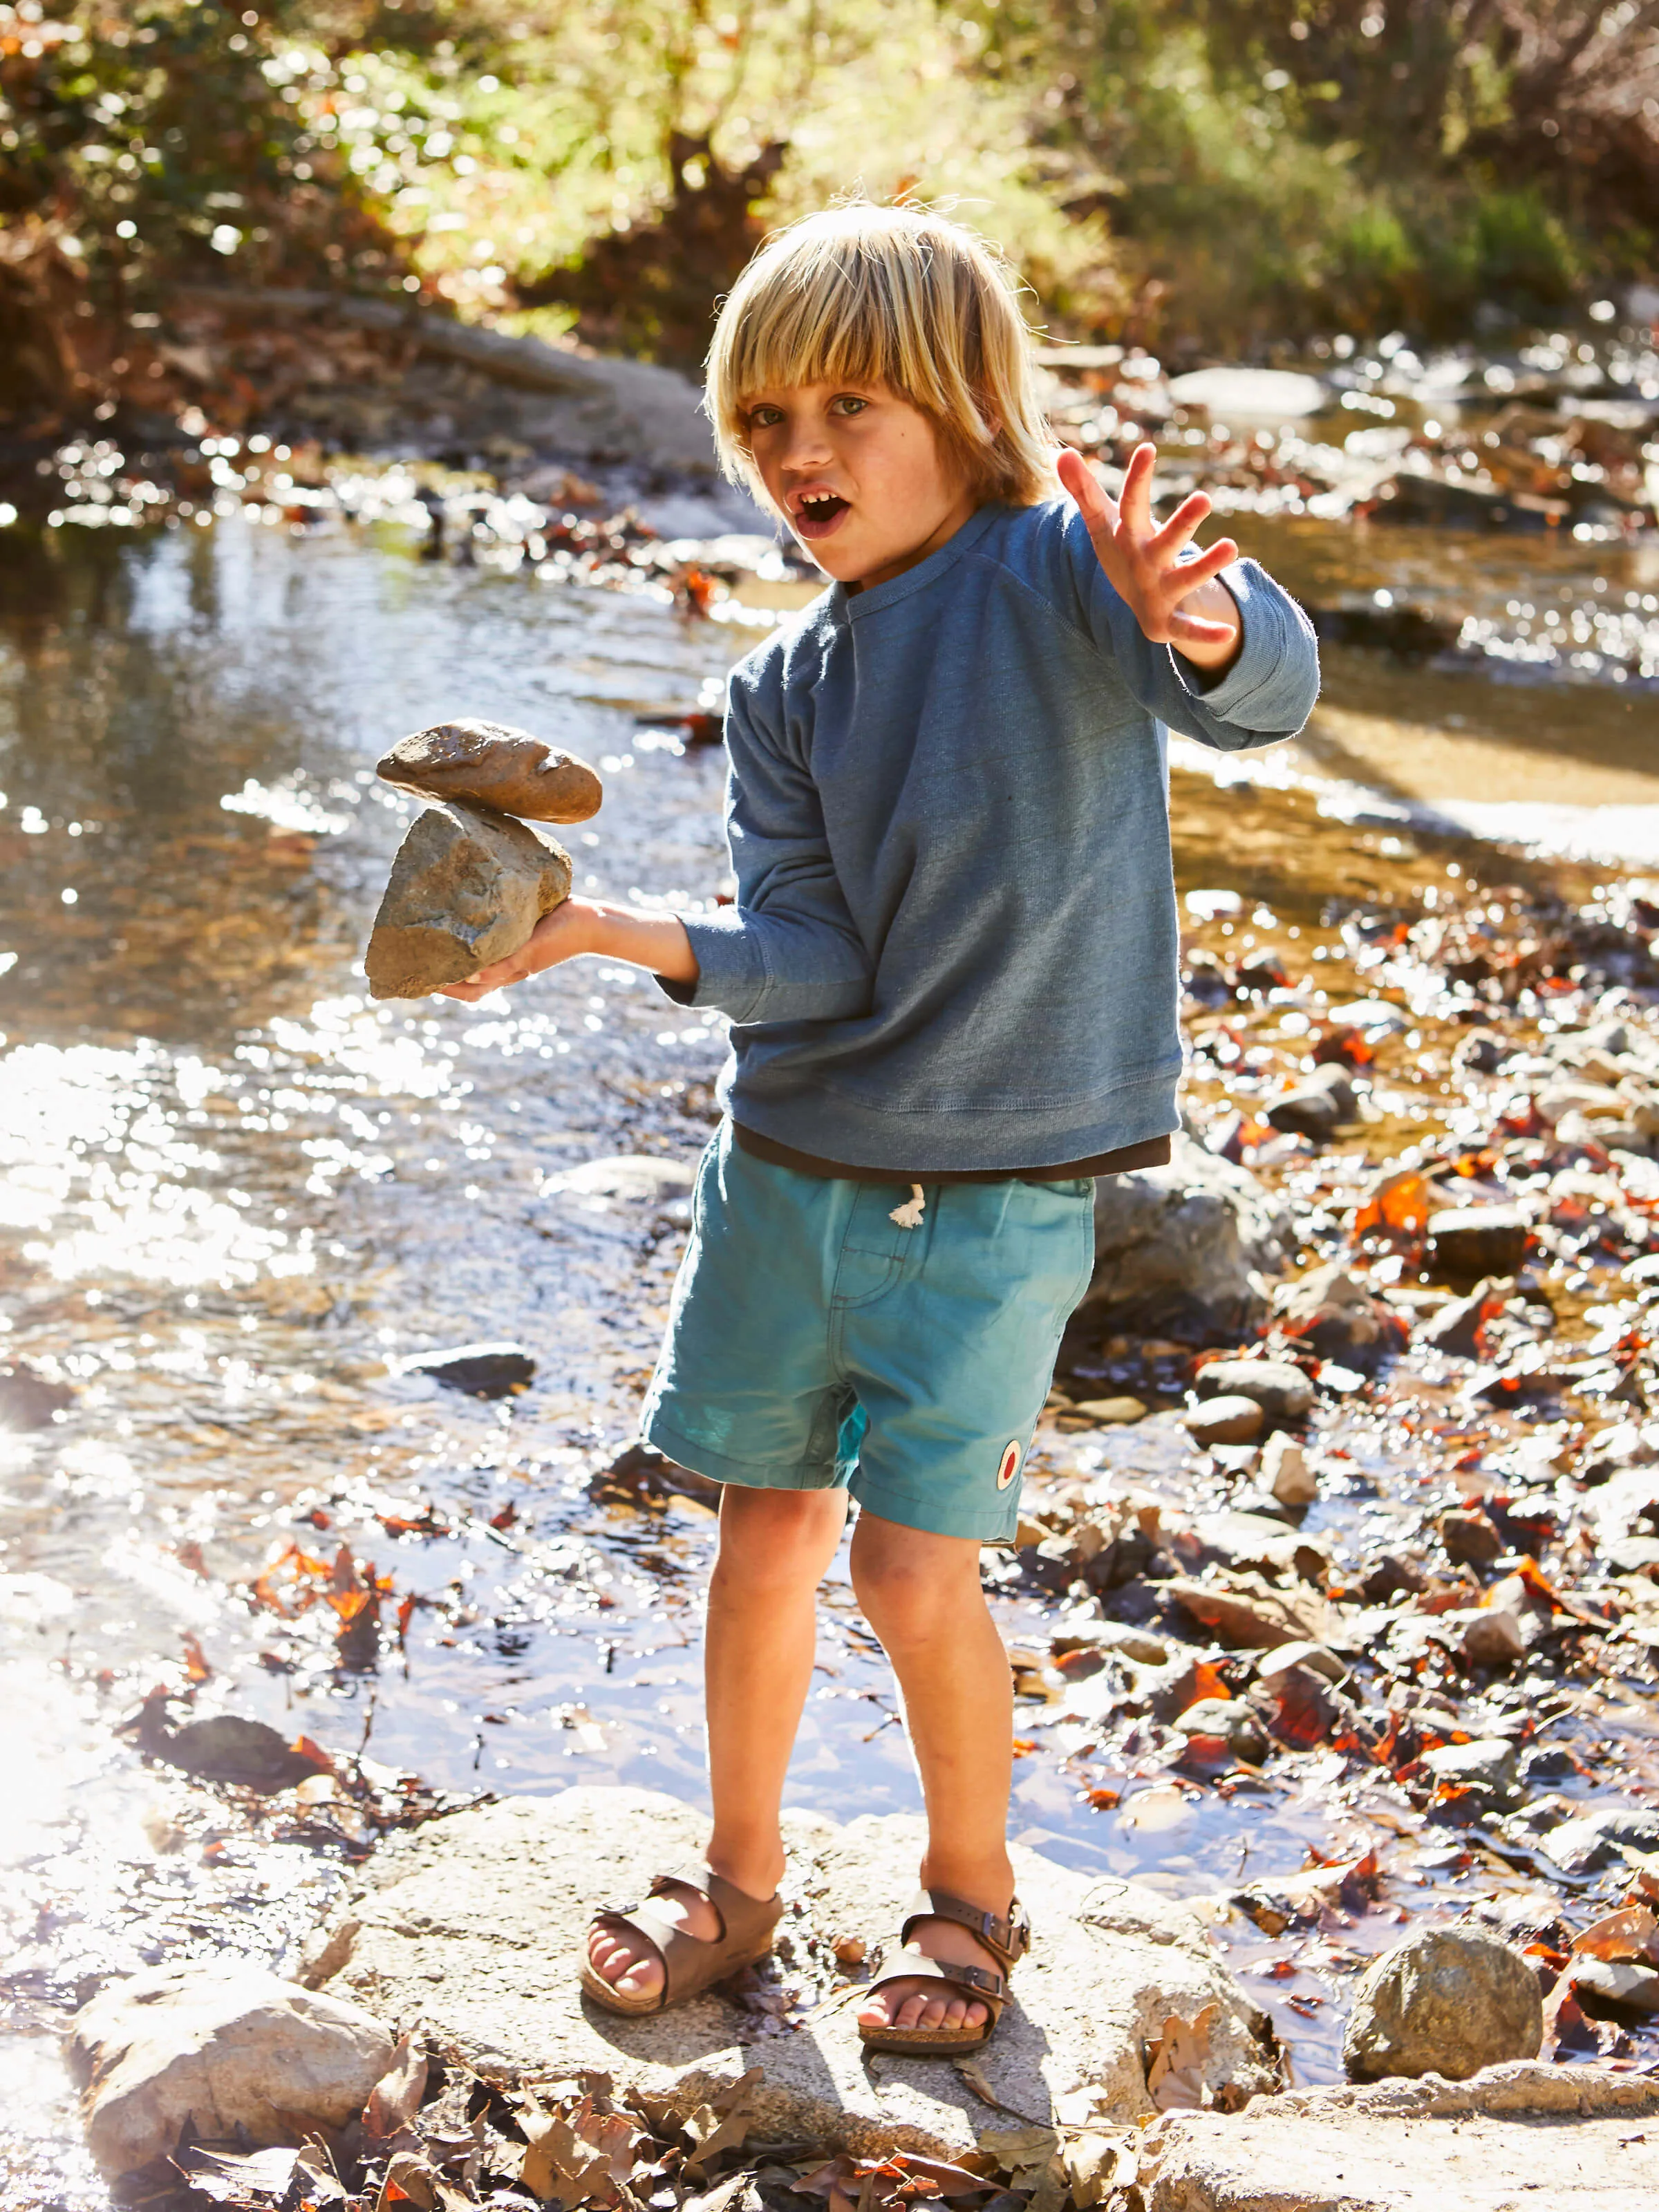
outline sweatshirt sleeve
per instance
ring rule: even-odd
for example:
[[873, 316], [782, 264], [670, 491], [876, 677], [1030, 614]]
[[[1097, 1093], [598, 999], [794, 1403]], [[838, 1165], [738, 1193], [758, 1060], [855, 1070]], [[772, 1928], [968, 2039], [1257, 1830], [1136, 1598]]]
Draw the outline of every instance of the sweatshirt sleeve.
[[1319, 695], [1319, 666], [1316, 634], [1302, 607], [1253, 560], [1233, 562], [1219, 573], [1239, 607], [1243, 635], [1237, 658], [1224, 675], [1213, 681], [1169, 645], [1152, 643], [1100, 567], [1086, 531], [1074, 512], [1067, 528], [1068, 547], [1083, 598], [1089, 630], [1098, 647], [1115, 659], [1133, 696], [1168, 726], [1217, 750], [1235, 751], [1294, 736], [1304, 726]]
[[739, 671], [734, 672], [725, 729], [729, 763], [726, 805], [727, 841], [738, 886], [736, 902], [706, 917], [681, 917], [700, 967], [695, 984], [681, 985], [658, 979], [669, 997], [689, 1006], [721, 1010], [734, 1024], [847, 1019], [870, 1011], [872, 966], [850, 916], [831, 861], [818, 794], [805, 764], [793, 758]]

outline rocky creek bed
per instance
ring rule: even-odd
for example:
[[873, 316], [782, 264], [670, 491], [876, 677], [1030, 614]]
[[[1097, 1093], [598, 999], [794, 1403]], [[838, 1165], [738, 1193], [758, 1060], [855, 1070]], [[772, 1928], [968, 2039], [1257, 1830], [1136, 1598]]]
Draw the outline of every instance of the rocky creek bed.
[[[1295, 778], [1231, 784], [1176, 767], [1177, 869], [1188, 922], [1189, 1124], [1171, 1168], [1102, 1187], [1097, 1288], [1073, 1329], [1030, 1470], [1018, 1549], [986, 1560], [1020, 1686], [1015, 1829], [1062, 1932], [1117, 1913], [1182, 1970], [1160, 1984], [1118, 1964], [1106, 2008], [1039, 1960], [1022, 2038], [941, 2087], [912, 2061], [869, 2082], [836, 2057], [889, 1903], [856, 1839], [915, 1804], [885, 1673], [837, 1572], [794, 1775], [803, 1870], [842, 1863], [802, 1905], [800, 1941], [697, 2028], [698, 2052], [726, 2057], [675, 2101], [672, 2042], [599, 2086], [552, 1947], [537, 1969], [572, 2039], [526, 2104], [534, 2045], [464, 2013], [477, 1995], [395, 1931], [326, 1946], [476, 1823], [548, 1820], [601, 1787], [699, 1802], [696, 1606], [713, 1523], [708, 1486], [630, 1449], [722, 1043], [625, 969], [584, 967], [480, 1008], [373, 1006], [353, 966], [408, 806], [371, 777], [386, 740], [442, 713], [487, 713], [570, 746], [605, 774], [605, 811], [568, 841], [586, 887], [712, 900], [722, 889], [710, 706], [769, 586], [754, 549], [701, 548], [610, 592], [600, 561], [544, 579], [416, 561], [362, 526], [301, 536], [233, 518], [67, 567], [5, 634], [6, 1060], [4, 1632], [9, 1646], [7, 2202], [97, 2207], [106, 2187], [78, 2150], [56, 2046], [76, 2008], [125, 1976], [230, 1959], [337, 1988], [378, 2019], [396, 2080], [335, 2164], [386, 2203], [398, 2154], [432, 2168], [429, 2202], [530, 2201], [909, 2202], [1257, 2203], [1264, 2089], [1341, 2129], [1557, 2128], [1563, 2079], [1610, 2146], [1596, 2188], [1647, 2191], [1659, 1899], [1659, 1424], [1649, 1408], [1659, 1248], [1659, 890], [1596, 866], [1509, 854]], [[1401, 1939], [1453, 1924], [1503, 1942], [1535, 1980], [1545, 2066], [1463, 2092], [1338, 2089], [1363, 1969]], [[246, 2171], [234, 2139], [198, 2165], [189, 2201], [331, 2203], [323, 2164]], [[738, 2085], [752, 2069], [862, 2118], [842, 2133]], [[445, 1380], [426, 1355], [480, 1339], [508, 1349]], [[708, 620], [722, 558], [738, 618]], [[432, 2054], [389, 2045], [427, 2017]]]

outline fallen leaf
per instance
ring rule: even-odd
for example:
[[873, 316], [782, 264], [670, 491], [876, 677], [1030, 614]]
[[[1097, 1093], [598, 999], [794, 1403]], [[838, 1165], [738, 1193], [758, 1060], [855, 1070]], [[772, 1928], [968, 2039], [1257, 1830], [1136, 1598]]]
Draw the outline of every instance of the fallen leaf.
[[1219, 2005], [1214, 2002], [1203, 2008], [1191, 2022], [1170, 2015], [1146, 2061], [1147, 2091], [1158, 2111], [1201, 2109], [1204, 2100], [1204, 2069], [1210, 2057], [1209, 2029], [1218, 2014]]
[[1595, 1921], [1575, 1938], [1571, 1948], [1573, 1954], [1607, 1961], [1639, 1960], [1659, 1966], [1659, 1919], [1648, 1906], [1626, 1905]]
[[370, 2094], [361, 2116], [365, 2134], [373, 2141], [382, 2142], [395, 2136], [409, 2125], [424, 2098], [430, 2065], [424, 2050], [416, 2049], [413, 2030], [398, 2043], [387, 2068]]

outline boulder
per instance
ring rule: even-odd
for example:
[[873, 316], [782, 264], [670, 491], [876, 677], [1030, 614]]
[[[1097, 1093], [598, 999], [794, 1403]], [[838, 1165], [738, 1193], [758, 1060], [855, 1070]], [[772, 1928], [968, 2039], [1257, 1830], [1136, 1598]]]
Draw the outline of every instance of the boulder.
[[1152, 2124], [1143, 2137], [1132, 2202], [1140, 2212], [1502, 2212], [1523, 2204], [1640, 2212], [1659, 2195], [1659, 2081], [1582, 2064], [1559, 2068], [1536, 2062], [1495, 2066], [1464, 2084], [1429, 2080], [1315, 2088], [1255, 2102], [1243, 2114], [1173, 2111]]
[[1182, 1414], [1181, 1419], [1194, 1443], [1203, 1449], [1219, 1444], [1245, 1444], [1255, 1441], [1266, 1425], [1267, 1417], [1260, 1403], [1253, 1398], [1237, 1394], [1213, 1397]]
[[[581, 1786], [546, 1799], [507, 1799], [431, 1824], [376, 1855], [365, 1890], [320, 1946], [330, 1990], [366, 1996], [400, 2027], [419, 2018], [493, 2069], [532, 2069], [544, 2078], [604, 2070], [619, 2087], [715, 2094], [755, 2067], [763, 2070], [754, 2124], [763, 2137], [872, 2151], [902, 2146], [938, 2156], [969, 2150], [993, 2116], [956, 2068], [924, 2058], [864, 2057], [834, 1947], [892, 1945], [924, 1840], [922, 1820], [908, 1815], [865, 1816], [842, 1827], [802, 1812], [785, 1815], [790, 1863], [778, 1956], [761, 1977], [768, 1994], [802, 1981], [809, 1987], [793, 2026], [726, 1990], [661, 2015], [627, 2020], [582, 2000], [576, 1970], [587, 1922], [602, 1904], [641, 1896], [653, 1871], [697, 1856], [707, 1818], [665, 1795], [632, 1789]], [[1036, 1932], [995, 2039], [976, 2062], [999, 2103], [1027, 2119], [1048, 2122], [1058, 2101], [1085, 2090], [1102, 2115], [1123, 2123], [1151, 2114], [1143, 2053], [1172, 2015], [1189, 2021], [1213, 2003], [1206, 2079], [1264, 2089], [1273, 2082], [1261, 2014], [1212, 1953], [1200, 1918], [1153, 1893], [1065, 1869], [1017, 1844], [1016, 1875]], [[827, 1982], [832, 1999], [805, 2009]]]
[[1421, 1928], [1371, 1962], [1357, 1982], [1342, 2047], [1343, 2064], [1352, 2080], [1437, 2074], [1461, 2081], [1486, 2066], [1537, 2057], [1543, 2033], [1542, 1997], [1537, 1971], [1521, 1952], [1486, 1929], [1468, 1926]]
[[1528, 1220], [1516, 1207], [1499, 1205], [1442, 1209], [1431, 1214], [1427, 1224], [1430, 1263], [1434, 1273], [1457, 1281], [1517, 1275], [1524, 1261], [1529, 1234]]
[[486, 721], [466, 720], [432, 726], [401, 738], [377, 763], [377, 775], [395, 787], [426, 797], [470, 803], [520, 818], [568, 823], [587, 820], [599, 811], [604, 796], [599, 775], [586, 763], [521, 731]]
[[172, 2148], [186, 2124], [204, 2137], [230, 2137], [243, 2130], [253, 2144], [298, 2144], [308, 2131], [339, 2127], [358, 2112], [392, 2059], [395, 2039], [380, 2021], [349, 1996], [315, 1993], [252, 1966], [189, 1965], [156, 1968], [112, 1984], [81, 2008], [71, 2023], [65, 2056], [81, 2093], [82, 2115], [93, 2157], [111, 2179], [132, 2172]]
[[1291, 1216], [1283, 1203], [1246, 1169], [1223, 1159], [1182, 1131], [1173, 1135], [1169, 1164], [1097, 1180], [1095, 1209], [1096, 1266], [1081, 1312], [1091, 1324], [1105, 1329], [1170, 1330], [1200, 1338], [1238, 1334], [1265, 1314], [1272, 1277], [1283, 1267], [1291, 1246]]
[[1288, 1361], [1248, 1359], [1224, 1359], [1206, 1363], [1198, 1372], [1193, 1386], [1200, 1401], [1234, 1395], [1254, 1400], [1270, 1419], [1279, 1421], [1301, 1421], [1311, 1409], [1315, 1395], [1313, 1383], [1299, 1367]]
[[542, 917], [568, 897], [572, 875], [569, 856], [518, 821], [459, 801], [427, 805], [411, 825], [396, 856], [368, 947], [365, 967], [373, 998], [420, 998], [520, 950]]

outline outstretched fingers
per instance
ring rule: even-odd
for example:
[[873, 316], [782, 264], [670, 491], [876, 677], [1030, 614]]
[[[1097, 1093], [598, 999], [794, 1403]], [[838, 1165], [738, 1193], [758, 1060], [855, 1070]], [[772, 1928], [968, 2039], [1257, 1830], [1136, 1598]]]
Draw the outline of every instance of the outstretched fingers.
[[1238, 557], [1237, 544], [1230, 539], [1221, 539], [1191, 561], [1179, 562], [1173, 569], [1170, 580], [1177, 603], [1211, 580]]
[[1120, 507], [1107, 494], [1093, 470], [1074, 448], [1063, 448], [1055, 465], [1060, 481], [1076, 504], [1088, 529], [1109, 534], [1117, 526]]
[[1189, 541], [1198, 527], [1210, 514], [1212, 503], [1207, 493], [1195, 491], [1183, 500], [1169, 519], [1155, 533], [1151, 542], [1151, 550], [1166, 556], [1179, 552]]
[[1152, 538], [1154, 529], [1151, 491], [1157, 456], [1156, 447], [1149, 441], [1136, 447], [1127, 465], [1117, 503], [1121, 521], [1138, 542]]

